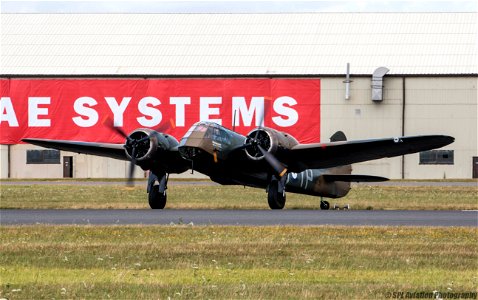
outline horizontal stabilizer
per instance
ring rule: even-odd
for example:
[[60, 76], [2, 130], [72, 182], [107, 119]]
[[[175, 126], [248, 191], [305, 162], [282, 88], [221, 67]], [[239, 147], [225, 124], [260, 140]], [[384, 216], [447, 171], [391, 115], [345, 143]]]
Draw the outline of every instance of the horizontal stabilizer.
[[336, 181], [349, 182], [375, 182], [388, 181], [389, 179], [384, 177], [368, 175], [363, 175], [341, 174], [324, 174], [326, 175], [322, 175], [325, 181], [330, 182]]

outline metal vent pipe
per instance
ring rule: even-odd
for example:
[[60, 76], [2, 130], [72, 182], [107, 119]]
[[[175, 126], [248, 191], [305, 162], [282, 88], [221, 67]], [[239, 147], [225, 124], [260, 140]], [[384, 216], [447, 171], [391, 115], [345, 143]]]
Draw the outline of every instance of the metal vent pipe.
[[383, 100], [383, 76], [390, 71], [389, 70], [389, 69], [385, 67], [379, 67], [373, 72], [372, 79], [372, 101], [376, 101], [379, 102]]

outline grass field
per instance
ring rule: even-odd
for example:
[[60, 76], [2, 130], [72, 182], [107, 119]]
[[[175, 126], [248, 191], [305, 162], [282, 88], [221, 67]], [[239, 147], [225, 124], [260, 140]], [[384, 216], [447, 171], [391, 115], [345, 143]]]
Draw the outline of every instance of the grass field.
[[[126, 188], [121, 181], [116, 185], [4, 185], [0, 185], [0, 208], [105, 208], [149, 208], [143, 181], [133, 188]], [[415, 187], [393, 186], [365, 186], [361, 185], [353, 188], [347, 197], [340, 199], [329, 199], [331, 204], [350, 204], [352, 209], [424, 209], [429, 210], [460, 209], [478, 209], [478, 189], [474, 187]], [[177, 184], [169, 186], [167, 208], [177, 209], [184, 208], [231, 209], [268, 209], [265, 190], [260, 189], [246, 188], [237, 186], [182, 185]], [[319, 209], [320, 198], [288, 193], [286, 209]]]
[[345, 227], [259, 227], [183, 226], [1, 226], [0, 231], [0, 298], [17, 299], [64, 299], [68, 298], [105, 299], [167, 299], [215, 298], [220, 299], [281, 299], [290, 298], [329, 299], [358, 299], [385, 298], [394, 292], [477, 292], [478, 282], [477, 228]]

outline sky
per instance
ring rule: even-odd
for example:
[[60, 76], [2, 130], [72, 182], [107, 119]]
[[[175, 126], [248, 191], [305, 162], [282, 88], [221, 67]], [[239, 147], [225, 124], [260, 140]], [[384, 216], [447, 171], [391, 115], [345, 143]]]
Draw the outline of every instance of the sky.
[[54, 0], [44, 1], [8, 1], [0, 0], [0, 12], [5, 13], [283, 13], [306, 12], [478, 12], [478, 1], [472, 0], [439, 1], [435, 0], [396, 0], [392, 1], [378, 0], [358, 0], [354, 1], [344, 0], [326, 1], [328, 0], [294, 1], [287, 0], [279, 1], [270, 1], [266, 0], [258, 1], [226, 1], [222, 0], [212, 1], [168, 1], [164, 0], [134, 1], [81, 1], [77, 0], [63, 1]]

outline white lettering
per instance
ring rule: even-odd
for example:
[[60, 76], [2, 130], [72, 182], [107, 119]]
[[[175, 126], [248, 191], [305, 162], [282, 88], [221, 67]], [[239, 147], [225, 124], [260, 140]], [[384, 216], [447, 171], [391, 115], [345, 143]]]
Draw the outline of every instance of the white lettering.
[[[255, 126], [264, 126], [261, 123], [260, 125], [261, 119], [263, 124], [264, 104], [264, 97], [252, 97], [251, 102], [248, 109], [246, 102], [245, 97], [237, 97], [232, 97], [232, 114], [234, 122], [234, 126], [240, 126], [240, 118], [244, 119], [243, 120], [244, 126], [251, 126], [253, 118], [255, 114]], [[236, 111], [238, 113], [235, 117]]]
[[155, 107], [161, 104], [160, 100], [154, 97], [144, 97], [139, 101], [138, 105], [138, 109], [142, 114], [151, 117], [147, 119], [145, 116], [136, 118], [138, 122], [141, 126], [148, 127], [152, 127], [156, 126], [161, 122], [162, 118], [162, 113]]
[[105, 99], [113, 114], [114, 118], [114, 126], [117, 127], [122, 127], [123, 125], [123, 118], [124, 112], [128, 105], [131, 99], [131, 97], [123, 97], [123, 98], [119, 105], [118, 106], [117, 100], [113, 97], [105, 97]]
[[213, 115], [219, 115], [220, 111], [218, 107], [210, 107], [211, 104], [221, 104], [222, 102], [222, 98], [220, 97], [200, 97], [200, 121], [209, 121], [219, 123], [217, 124], [222, 125], [222, 120], [220, 119], [211, 119], [210, 116]]
[[19, 125], [15, 112], [13, 108], [12, 102], [10, 97], [1, 97], [0, 102], [0, 123], [4, 121], [8, 122], [9, 127], [18, 127]]
[[[90, 97], [81, 97], [74, 101], [74, 109], [76, 113], [80, 115], [72, 118], [75, 124], [81, 127], [90, 127], [95, 125], [98, 121], [99, 117], [97, 111], [90, 107], [97, 106], [97, 101]], [[82, 117], [87, 117], [85, 118]]]
[[170, 104], [172, 104], [176, 106], [176, 126], [179, 126], [184, 127], [185, 125], [185, 105], [187, 105], [191, 104], [191, 98], [189, 97], [170, 97]]
[[[282, 116], [277, 116], [272, 118], [273, 122], [277, 125], [283, 127], [288, 127], [292, 126], [296, 124], [298, 120], [298, 114], [296, 110], [290, 107], [284, 105], [292, 106], [296, 105], [297, 101], [291, 97], [283, 96], [278, 98], [274, 101], [273, 108], [276, 113]], [[282, 117], [285, 116], [286, 118]]]
[[51, 97], [29, 97], [28, 102], [28, 127], [48, 127], [52, 124], [50, 119], [39, 119], [39, 116], [43, 115], [48, 115], [48, 108], [43, 107], [43, 108], [37, 107], [40, 105], [45, 105], [50, 104]]

